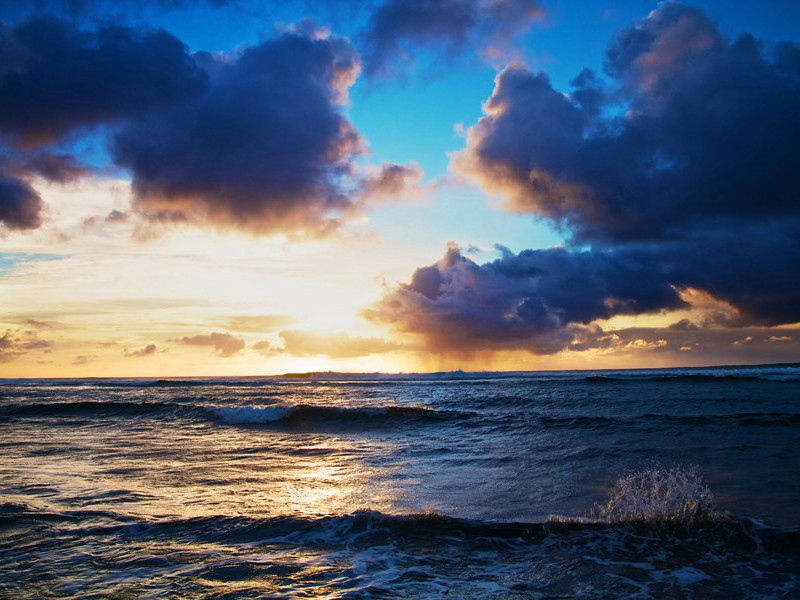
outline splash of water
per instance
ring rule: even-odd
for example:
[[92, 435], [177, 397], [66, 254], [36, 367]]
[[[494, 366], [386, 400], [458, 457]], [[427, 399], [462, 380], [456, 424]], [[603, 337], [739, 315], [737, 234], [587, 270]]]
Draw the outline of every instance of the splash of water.
[[640, 470], [624, 473], [617, 480], [606, 503], [596, 505], [591, 513], [591, 517], [610, 523], [621, 523], [672, 524], [685, 525], [702, 521], [714, 520], [721, 514], [715, 506], [713, 495], [697, 471], [697, 467], [671, 467], [651, 466]]

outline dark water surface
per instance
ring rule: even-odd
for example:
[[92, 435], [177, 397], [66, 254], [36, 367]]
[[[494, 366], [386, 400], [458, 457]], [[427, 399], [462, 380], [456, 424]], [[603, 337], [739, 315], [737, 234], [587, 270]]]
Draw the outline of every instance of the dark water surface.
[[[537, 598], [550, 597], [800, 597], [800, 367], [765, 367], [642, 371], [384, 376], [320, 375], [305, 379], [249, 378], [218, 380], [33, 380], [0, 382], [0, 596], [16, 598], [303, 597]], [[575, 520], [606, 500], [621, 472], [644, 469], [654, 473], [690, 472], [693, 464], [713, 494], [718, 516], [689, 523], [642, 523], [640, 519]], [[649, 491], [623, 489], [629, 505], [651, 507], [672, 502], [676, 487], [654, 480]]]

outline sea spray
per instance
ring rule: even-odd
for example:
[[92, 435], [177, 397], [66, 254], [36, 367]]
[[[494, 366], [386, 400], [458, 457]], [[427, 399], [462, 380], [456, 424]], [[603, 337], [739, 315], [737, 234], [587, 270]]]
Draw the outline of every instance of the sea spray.
[[591, 518], [610, 523], [676, 524], [687, 525], [698, 522], [713, 520], [721, 515], [715, 506], [713, 495], [697, 471], [697, 466], [684, 467], [678, 466], [668, 467], [650, 466], [640, 470], [623, 473], [616, 481], [606, 503], [596, 505], [591, 512]]

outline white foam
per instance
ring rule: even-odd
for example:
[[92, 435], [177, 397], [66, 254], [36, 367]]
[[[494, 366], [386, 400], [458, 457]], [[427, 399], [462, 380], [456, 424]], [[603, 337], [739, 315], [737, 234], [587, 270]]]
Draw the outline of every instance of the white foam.
[[293, 409], [292, 407], [282, 406], [256, 407], [257, 406], [242, 406], [238, 407], [215, 407], [210, 409], [219, 419], [228, 424], [266, 423], [278, 421], [285, 418], [290, 415]]

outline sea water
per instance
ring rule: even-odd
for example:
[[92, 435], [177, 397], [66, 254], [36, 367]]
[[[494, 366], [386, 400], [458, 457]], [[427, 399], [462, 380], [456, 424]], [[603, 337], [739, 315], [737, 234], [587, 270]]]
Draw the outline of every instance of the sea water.
[[165, 379], [3, 380], [0, 388], [0, 596], [14, 598], [295, 598], [800, 597], [800, 367], [772, 367], [537, 373], [447, 373], [423, 375], [361, 375], [326, 373], [297, 377], [214, 379]]

